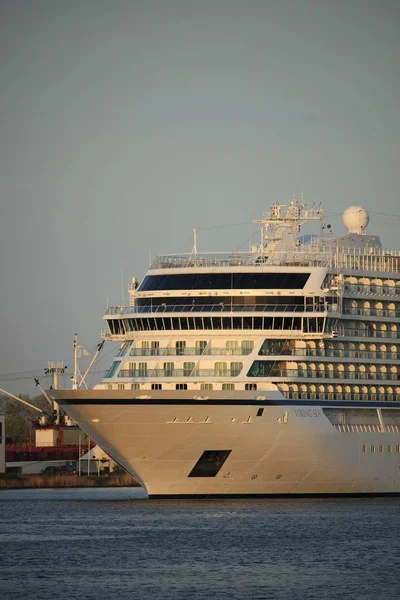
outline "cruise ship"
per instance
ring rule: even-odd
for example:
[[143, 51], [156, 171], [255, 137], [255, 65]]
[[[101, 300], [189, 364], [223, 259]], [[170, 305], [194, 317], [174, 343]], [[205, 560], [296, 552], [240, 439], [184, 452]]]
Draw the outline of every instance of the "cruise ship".
[[101, 383], [92, 389], [52, 390], [48, 392], [88, 435], [144, 487], [150, 498], [400, 494], [400, 386], [398, 370], [400, 363], [400, 251], [384, 250], [378, 236], [367, 233], [369, 213], [358, 205], [344, 211], [343, 221], [348, 233], [335, 238], [319, 207], [306, 205], [303, 197], [275, 205], [258, 221], [262, 240], [246, 252], [198, 253], [196, 239], [190, 254], [157, 255], [141, 282], [134, 277], [129, 287], [129, 306], [109, 306], [104, 317], [107, 325], [103, 338], [119, 342], [118, 351]]

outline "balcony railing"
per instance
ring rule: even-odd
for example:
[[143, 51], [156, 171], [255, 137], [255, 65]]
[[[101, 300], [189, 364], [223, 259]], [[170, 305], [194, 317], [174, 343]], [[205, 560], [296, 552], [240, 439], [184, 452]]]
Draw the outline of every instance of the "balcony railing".
[[[369, 372], [326, 370], [320, 371], [316, 370], [286, 369], [277, 369], [273, 368], [266, 376], [271, 377], [300, 378], [315, 379], [341, 379], [350, 380], [354, 379], [361, 380], [384, 380], [399, 381], [399, 373], [379, 372]], [[254, 374], [252, 377], [263, 376]]]
[[355, 315], [368, 316], [385, 317], [400, 318], [400, 311], [387, 309], [362, 308], [358, 308], [346, 307], [343, 311], [343, 315]]
[[133, 348], [130, 352], [130, 356], [203, 356], [224, 355], [228, 356], [247, 355], [253, 351], [253, 348], [207, 348], [203, 349], [199, 348], [182, 348], [165, 347], [161, 348]]
[[[300, 348], [294, 349], [286, 348], [273, 354], [276, 356], [294, 356], [305, 357], [348, 358], [357, 358], [361, 359], [365, 358], [376, 359], [385, 359], [396, 360], [400, 359], [400, 353], [394, 352], [373, 351], [363, 350], [328, 349], [308, 348]], [[260, 352], [260, 356], [271, 356], [272, 352], [268, 354]]]
[[240, 373], [242, 369], [227, 369], [223, 370], [213, 369], [211, 370], [203, 369], [136, 369], [136, 370], [124, 369], [119, 372], [118, 377], [140, 378], [155, 377], [171, 377], [175, 378], [186, 377], [223, 377], [227, 378], [232, 377], [237, 377]]
[[[281, 390], [282, 394], [289, 399], [323, 400], [346, 401], [358, 401], [363, 402], [367, 401], [374, 402], [378, 401], [385, 402], [393, 402], [398, 401], [400, 406], [400, 394], [377, 394], [363, 393], [327, 392], [302, 392], [285, 390]], [[393, 432], [399, 432], [395, 425], [387, 425], [387, 430]]]
[[344, 337], [362, 337], [384, 339], [400, 339], [400, 332], [395, 331], [379, 330], [366, 328], [364, 329], [349, 329], [345, 328], [344, 331]]
[[344, 283], [344, 292], [349, 293], [369, 295], [390, 296], [400, 296], [400, 287], [389, 286], [365, 285], [359, 283], [355, 284]]

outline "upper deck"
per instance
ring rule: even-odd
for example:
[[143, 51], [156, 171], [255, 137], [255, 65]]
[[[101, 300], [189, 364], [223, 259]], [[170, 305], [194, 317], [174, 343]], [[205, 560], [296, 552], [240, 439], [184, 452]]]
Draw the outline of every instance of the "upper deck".
[[336, 270], [350, 269], [368, 271], [380, 271], [390, 273], [400, 273], [400, 250], [387, 250], [371, 246], [347, 248], [336, 243], [335, 246], [323, 249], [309, 246], [300, 247], [294, 251], [275, 251], [270, 253], [250, 252], [232, 252], [172, 254], [167, 255], [161, 254], [156, 256], [151, 265], [149, 270], [206, 268], [247, 267], [257, 268], [268, 267], [324, 267]]

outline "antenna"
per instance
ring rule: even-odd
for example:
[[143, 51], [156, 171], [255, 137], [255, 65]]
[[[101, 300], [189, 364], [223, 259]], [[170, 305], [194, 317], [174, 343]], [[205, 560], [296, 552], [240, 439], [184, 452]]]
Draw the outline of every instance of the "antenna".
[[193, 228], [194, 239], [194, 243], [192, 253], [195, 255], [197, 255], [197, 228]]
[[122, 262], [121, 265], [121, 283], [122, 301], [122, 306], [124, 306], [125, 305], [124, 300], [124, 284], [123, 275], [123, 271]]
[[77, 386], [78, 374], [78, 360], [77, 349], [78, 351], [77, 344], [77, 334], [75, 334], [74, 337], [73, 348], [73, 352], [74, 370], [72, 380], [72, 389], [77, 389], [78, 385]]

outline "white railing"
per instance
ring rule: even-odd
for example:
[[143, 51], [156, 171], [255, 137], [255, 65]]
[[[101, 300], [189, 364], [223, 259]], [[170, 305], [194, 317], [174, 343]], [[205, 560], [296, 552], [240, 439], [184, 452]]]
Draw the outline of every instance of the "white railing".
[[295, 266], [327, 266], [331, 268], [339, 268], [353, 270], [359, 270], [393, 272], [400, 272], [400, 250], [386, 250], [378, 248], [342, 249], [337, 250], [324, 248], [323, 244], [315, 244], [294, 250], [279, 251], [266, 254], [257, 252], [235, 253], [220, 252], [214, 253], [157, 255], [151, 265], [150, 270], [182, 268], [239, 267], [254, 267], [290, 265]]

